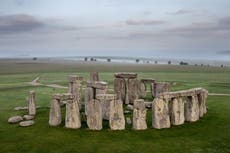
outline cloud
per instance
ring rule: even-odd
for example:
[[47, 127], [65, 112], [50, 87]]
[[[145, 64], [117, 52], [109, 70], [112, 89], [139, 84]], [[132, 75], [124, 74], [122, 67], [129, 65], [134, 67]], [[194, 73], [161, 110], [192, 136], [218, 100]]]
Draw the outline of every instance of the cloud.
[[219, 26], [224, 27], [222, 28], [226, 27], [224, 28], [229, 28], [230, 30], [230, 16], [226, 16], [228, 17], [221, 18], [219, 21]]
[[0, 16], [0, 33], [2, 34], [6, 34], [22, 32], [31, 31], [35, 29], [40, 28], [44, 26], [44, 23], [41, 21], [32, 16], [24, 14], [17, 14], [15, 15], [4, 15]]
[[230, 50], [223, 50], [225, 51], [219, 51], [215, 53], [217, 54], [226, 55], [230, 55]]
[[175, 12], [171, 13], [168, 13], [174, 15], [179, 15], [190, 14], [196, 12], [194, 10], [184, 9], [180, 9]]
[[127, 20], [126, 23], [128, 25], [132, 25], [136, 26], [141, 25], [158, 25], [166, 23], [165, 21], [161, 20]]

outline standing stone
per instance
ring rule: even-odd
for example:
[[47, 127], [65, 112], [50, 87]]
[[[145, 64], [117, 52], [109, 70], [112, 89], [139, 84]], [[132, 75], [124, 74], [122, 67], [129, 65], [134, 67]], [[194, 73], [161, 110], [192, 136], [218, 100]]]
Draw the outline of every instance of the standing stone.
[[114, 91], [117, 96], [117, 99], [119, 99], [123, 101], [124, 103], [126, 94], [126, 89], [125, 80], [121, 78], [115, 78], [114, 81]]
[[169, 92], [170, 87], [169, 83], [161, 82], [156, 82], [158, 83], [151, 84], [152, 91], [152, 95], [156, 98], [158, 98], [160, 95], [161, 94], [165, 92]]
[[106, 87], [103, 89], [96, 89], [96, 95], [99, 94], [107, 94], [109, 90], [109, 88], [108, 84], [104, 86]]
[[74, 98], [72, 94], [67, 94], [65, 95], [67, 100], [66, 106], [66, 110], [65, 127], [67, 128], [71, 128], [76, 129], [81, 127], [81, 122], [79, 109], [78, 104], [75, 100], [74, 102]]
[[204, 113], [205, 115], [207, 111], [206, 104], [206, 99], [207, 95], [206, 92], [200, 92], [202, 93], [198, 94], [199, 109], [199, 117], [203, 117], [204, 115]]
[[184, 114], [184, 102], [182, 98], [183, 97], [178, 97], [180, 98], [173, 98], [171, 102], [170, 100], [170, 120], [172, 125], [179, 125], [183, 124], [185, 119]]
[[146, 84], [142, 81], [140, 81], [138, 87], [138, 94], [140, 98], [145, 98], [147, 94], [146, 88]]
[[99, 77], [98, 72], [91, 72], [90, 75], [90, 81], [99, 81]]
[[60, 125], [62, 120], [61, 113], [61, 105], [60, 107], [61, 99], [61, 95], [59, 94], [54, 94], [52, 97], [50, 109], [49, 118], [49, 125], [52, 126], [56, 126]]
[[89, 101], [91, 101], [94, 97], [94, 89], [90, 87], [86, 87], [85, 92], [85, 113], [87, 116], [88, 110], [88, 105]]
[[170, 121], [168, 105], [168, 101], [164, 99], [159, 98], [155, 98], [152, 104], [152, 124], [153, 128], [161, 129], [164, 128], [170, 128]]
[[133, 118], [133, 129], [138, 130], [143, 130], [147, 129], [146, 116], [147, 111], [145, 107], [144, 100], [142, 99], [137, 99], [139, 100], [135, 100], [134, 103]]
[[129, 102], [125, 104], [131, 104], [129, 103], [133, 104], [134, 102], [134, 100], [138, 99], [138, 80], [136, 79], [128, 79], [127, 83], [128, 81], [128, 92], [127, 90], [129, 98]]
[[194, 122], [198, 120], [199, 120], [199, 108], [198, 99], [197, 95], [193, 95], [195, 96], [189, 96], [187, 99], [185, 113], [185, 120], [190, 122]]
[[81, 109], [81, 105], [82, 101], [81, 102], [82, 96], [82, 83], [83, 77], [73, 76], [69, 76], [69, 89], [68, 93], [69, 93], [73, 94], [74, 98], [74, 101], [77, 101], [80, 109]]
[[111, 101], [116, 99], [116, 96], [113, 94], [98, 94], [97, 96], [96, 94], [96, 99], [97, 99], [101, 102], [102, 108], [102, 113], [103, 119], [108, 120], [109, 120], [110, 106]]
[[35, 98], [35, 91], [30, 91], [29, 93], [28, 108], [28, 114], [31, 115], [36, 115], [36, 111]]
[[97, 99], [92, 99], [88, 104], [87, 120], [87, 124], [89, 128], [89, 129], [94, 130], [101, 130], [103, 128], [102, 125], [102, 120], [103, 122], [102, 115], [102, 109], [100, 101], [96, 100]]
[[110, 121], [109, 119], [110, 128], [113, 130], [124, 130], [125, 128], [125, 120], [123, 112], [123, 104], [121, 100], [112, 100], [110, 106]]

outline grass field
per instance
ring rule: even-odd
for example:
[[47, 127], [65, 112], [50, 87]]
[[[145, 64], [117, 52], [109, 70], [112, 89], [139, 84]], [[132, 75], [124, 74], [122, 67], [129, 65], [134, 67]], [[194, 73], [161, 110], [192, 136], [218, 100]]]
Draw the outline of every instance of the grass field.
[[[104, 127], [102, 131], [90, 131], [87, 127], [85, 122], [82, 123], [82, 129], [74, 130], [64, 128], [64, 123], [58, 127], [49, 127], [48, 123], [49, 109], [50, 98], [52, 93], [63, 93], [67, 90], [40, 86], [32, 86], [27, 84], [39, 75], [41, 83], [46, 84], [58, 84], [68, 86], [67, 76], [73, 74], [82, 76], [87, 80], [90, 71], [99, 71], [101, 80], [109, 82], [110, 88], [113, 88], [113, 76], [114, 72], [125, 71], [130, 71], [137, 72], [139, 78], [154, 78], [159, 81], [166, 81], [172, 83], [172, 90], [176, 90], [187, 89], [195, 87], [202, 87], [208, 89], [210, 93], [223, 93], [230, 94], [230, 68], [208, 67], [183, 66], [167, 65], [158, 65], [112, 64], [94, 63], [90, 62], [86, 63], [82, 62], [44, 61], [6, 60], [0, 60], [0, 152], [5, 153], [25, 153], [29, 152], [46, 153], [50, 152], [61, 153], [82, 152], [86, 153], [119, 152], [129, 153], [138, 152], [145, 153], [149, 152], [176, 153], [226, 153], [230, 152], [230, 96], [209, 96], [207, 100], [208, 112], [206, 116], [195, 123], [186, 123], [181, 126], [174, 126], [169, 129], [157, 130], [151, 128], [151, 113], [149, 110], [147, 119], [148, 125], [148, 130], [142, 131], [134, 131], [129, 124], [124, 131], [110, 131], [107, 120], [104, 123]], [[25, 111], [14, 111], [13, 108], [17, 106], [26, 106], [25, 99], [29, 90], [36, 90], [36, 103], [44, 108], [38, 109], [34, 126], [23, 128], [16, 125], [11, 125], [7, 123], [7, 119], [11, 116], [16, 115], [22, 115], [28, 113]], [[64, 120], [65, 109], [62, 110]]]

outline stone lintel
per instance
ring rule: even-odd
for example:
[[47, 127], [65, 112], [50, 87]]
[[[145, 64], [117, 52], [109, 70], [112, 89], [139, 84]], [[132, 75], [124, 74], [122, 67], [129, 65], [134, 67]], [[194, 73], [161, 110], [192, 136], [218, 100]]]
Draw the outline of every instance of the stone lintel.
[[137, 78], [137, 74], [135, 73], [129, 73], [123, 72], [125, 73], [116, 73], [113, 75], [117, 78], [125, 78], [132, 79]]
[[148, 83], [155, 83], [155, 79], [147, 78], [145, 79], [141, 79], [141, 82]]
[[69, 82], [76, 82], [77, 80], [82, 81], [83, 79], [84, 78], [76, 75], [70, 75], [68, 78]]
[[63, 96], [65, 99], [70, 100], [74, 99], [74, 95], [70, 93], [64, 93]]
[[116, 95], [114, 94], [97, 94], [96, 97], [96, 99], [101, 100], [105, 99], [108, 100], [112, 100], [116, 99]]
[[87, 82], [87, 87], [90, 87], [98, 89], [102, 89], [103, 90], [107, 88], [108, 83], [107, 82], [99, 81], [94, 81], [92, 82]]
[[62, 94], [53, 94], [52, 97], [52, 99], [61, 99], [62, 98]]
[[166, 92], [161, 94], [160, 97], [163, 98], [167, 99], [174, 98], [183, 97], [187, 97], [197, 95], [202, 93], [206, 93], [207, 95], [208, 91], [206, 89], [200, 88], [194, 88], [192, 89], [184, 90], [172, 92]]

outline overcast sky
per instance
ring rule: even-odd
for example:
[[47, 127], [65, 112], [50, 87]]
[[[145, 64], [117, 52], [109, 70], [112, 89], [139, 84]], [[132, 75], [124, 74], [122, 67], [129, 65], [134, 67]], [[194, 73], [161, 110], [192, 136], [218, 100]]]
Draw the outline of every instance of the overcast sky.
[[160, 58], [184, 58], [207, 59], [217, 59], [230, 60], [230, 0], [131, 0], [0, 0], [0, 57], [27, 56], [72, 56], [83, 56], [87, 55], [110, 56], [136, 56]]

